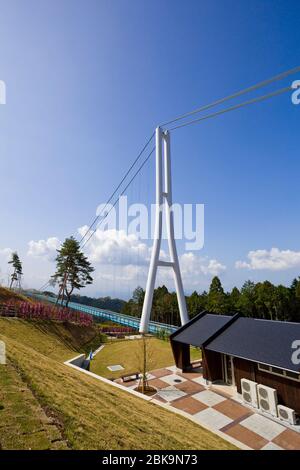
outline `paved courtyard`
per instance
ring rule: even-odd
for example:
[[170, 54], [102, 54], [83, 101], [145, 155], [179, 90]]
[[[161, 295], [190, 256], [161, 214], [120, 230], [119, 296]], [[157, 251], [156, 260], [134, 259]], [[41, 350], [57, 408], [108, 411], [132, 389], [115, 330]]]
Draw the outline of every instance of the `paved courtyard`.
[[[258, 413], [240, 403], [227, 394], [213, 386], [207, 387], [203, 382], [202, 374], [197, 372], [181, 373], [174, 366], [167, 368], [151, 371], [149, 378], [149, 384], [155, 387], [158, 391], [153, 397], [153, 402], [158, 401], [170, 407], [184, 412], [193, 417], [198, 423], [220, 432], [235, 439], [244, 445], [255, 450], [300, 450], [300, 434], [280, 423]], [[137, 381], [133, 380], [121, 384], [132, 389], [137, 386]]]

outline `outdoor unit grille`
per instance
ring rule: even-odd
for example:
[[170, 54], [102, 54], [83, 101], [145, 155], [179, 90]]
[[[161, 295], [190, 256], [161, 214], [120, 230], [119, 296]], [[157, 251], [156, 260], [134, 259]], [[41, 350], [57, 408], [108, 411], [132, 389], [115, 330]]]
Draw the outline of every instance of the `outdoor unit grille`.
[[257, 388], [257, 383], [253, 381], [246, 379], [242, 378], [241, 381], [242, 397], [244, 402], [254, 407], [258, 407]]
[[259, 406], [260, 409], [264, 412], [272, 415], [276, 417], [277, 415], [277, 392], [275, 389], [259, 384], [257, 387]]
[[282, 405], [279, 405], [277, 406], [278, 416], [281, 420], [293, 425], [295, 425], [297, 421], [295, 411], [292, 409]]

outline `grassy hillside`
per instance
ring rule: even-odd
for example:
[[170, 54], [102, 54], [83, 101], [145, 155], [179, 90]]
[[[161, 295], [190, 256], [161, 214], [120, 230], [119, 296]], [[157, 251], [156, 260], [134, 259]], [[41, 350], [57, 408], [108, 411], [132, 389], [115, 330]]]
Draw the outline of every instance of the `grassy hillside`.
[[27, 301], [32, 302], [30, 301], [32, 300], [27, 297], [12, 290], [2, 287], [0, 287], [0, 304], [1, 302], [16, 301]]
[[10, 318], [5, 319], [0, 317], [0, 337], [3, 335], [9, 338], [14, 338], [19, 340], [21, 344], [30, 348], [37, 352], [62, 362], [72, 357], [79, 352], [87, 352], [99, 346], [101, 336], [97, 326], [87, 327], [82, 327], [79, 325], [68, 323], [63, 323], [48, 321], [30, 321], [17, 318]]
[[47, 416], [45, 412], [27, 385], [22, 379], [14, 367], [10, 363], [5, 367], [0, 365], [0, 449], [67, 449], [67, 445], [55, 421], [51, 416]]
[[110, 449], [231, 449], [233, 446], [182, 417], [176, 415], [80, 373], [65, 366], [62, 362], [87, 345], [87, 338], [91, 333], [80, 333], [72, 327], [56, 324], [42, 324], [26, 322], [15, 318], [8, 319], [0, 318], [0, 338], [6, 342], [9, 366], [0, 366], [0, 403], [5, 407], [0, 412], [0, 445], [3, 449], [22, 448], [37, 448]]

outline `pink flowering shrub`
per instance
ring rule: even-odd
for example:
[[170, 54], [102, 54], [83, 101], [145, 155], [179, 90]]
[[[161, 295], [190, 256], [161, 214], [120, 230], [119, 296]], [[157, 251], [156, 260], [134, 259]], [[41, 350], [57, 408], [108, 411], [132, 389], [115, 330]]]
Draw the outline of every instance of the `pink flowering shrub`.
[[58, 307], [41, 303], [32, 303], [23, 301], [25, 302], [8, 302], [0, 306], [0, 316], [16, 316], [20, 318], [31, 320], [50, 320], [74, 323], [84, 326], [91, 326], [93, 323], [93, 318], [92, 316], [82, 312], [63, 307]]

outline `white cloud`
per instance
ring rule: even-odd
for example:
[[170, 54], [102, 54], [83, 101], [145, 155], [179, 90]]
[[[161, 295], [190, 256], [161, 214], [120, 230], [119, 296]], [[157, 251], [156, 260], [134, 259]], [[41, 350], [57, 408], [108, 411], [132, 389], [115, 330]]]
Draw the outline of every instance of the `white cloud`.
[[[132, 290], [139, 284], [145, 288], [151, 254], [151, 246], [140, 240], [133, 234], [128, 235], [125, 231], [112, 229], [103, 231], [98, 229], [86, 246], [85, 250], [90, 260], [96, 268], [95, 276], [95, 285], [97, 282], [105, 288], [109, 288], [109, 286], [117, 286], [119, 291], [130, 288]], [[214, 259], [203, 258], [192, 252], [188, 252], [181, 255], [179, 259], [184, 286], [186, 290], [197, 287], [206, 285], [208, 277], [218, 275], [226, 270], [226, 266]], [[158, 268], [157, 279], [156, 285], [164, 284], [173, 290], [173, 274], [172, 270], [165, 268]], [[82, 237], [86, 232], [88, 227], [84, 226], [77, 230]], [[160, 259], [168, 260], [168, 256], [164, 250], [161, 250]]]
[[203, 270], [203, 271], [205, 274], [216, 275], [221, 274], [222, 272], [226, 270], [226, 266], [222, 264], [216, 260], [215, 259], [211, 259], [208, 264], [206, 268], [204, 265]]
[[[92, 293], [91, 289], [102, 295], [130, 295], [136, 286], [140, 285], [145, 288], [148, 272], [152, 246], [152, 241], [150, 246], [135, 235], [113, 229], [105, 231], [98, 229], [84, 248], [84, 251], [95, 268], [93, 286], [84, 291], [88, 293]], [[183, 281], [186, 291], [196, 288], [206, 287], [207, 282], [211, 276], [217, 275], [225, 271], [226, 267], [217, 260], [202, 257], [192, 252], [181, 254], [179, 259]], [[36, 263], [35, 272], [43, 272], [45, 278], [44, 267], [45, 263], [40, 264], [41, 259], [55, 260], [56, 251], [60, 246], [60, 240], [54, 236], [45, 240], [33, 241], [28, 242], [29, 249], [27, 254], [31, 257], [30, 263]], [[174, 289], [172, 269], [159, 268], [156, 285], [166, 284], [169, 289]], [[86, 233], [88, 226], [78, 228], [78, 232], [81, 237]], [[168, 260], [168, 256], [165, 251], [161, 250], [160, 259]], [[49, 265], [49, 275], [51, 270]], [[39, 285], [43, 283], [39, 281]]]
[[124, 290], [130, 282], [132, 290], [139, 284], [145, 284], [146, 278], [148, 271], [144, 266], [136, 266], [132, 265], [124, 266], [119, 266], [115, 270], [115, 266], [109, 265], [102, 265], [100, 270], [99, 268], [94, 276], [95, 280], [106, 282], [108, 284], [114, 284], [120, 291]]
[[249, 252], [247, 256], [249, 261], [237, 261], [234, 266], [238, 269], [242, 269], [244, 268], [254, 270], [264, 270], [278, 271], [285, 270], [293, 268], [300, 267], [300, 252], [293, 251], [289, 250], [280, 250], [277, 248], [271, 248], [271, 250], [254, 250]]
[[[212, 276], [219, 275], [226, 270], [226, 266], [214, 259], [210, 259], [198, 256], [198, 255], [192, 252], [188, 252], [179, 256], [179, 261], [184, 288], [187, 292], [193, 289], [197, 289], [206, 288], [208, 282]], [[171, 269], [160, 268], [158, 271], [158, 278], [156, 285], [164, 284], [169, 288], [174, 289], [173, 274]]]
[[[4, 249], [0, 249], [0, 260], [1, 264], [0, 269], [0, 285], [4, 286], [7, 285], [9, 273], [10, 273], [10, 266], [7, 262], [11, 259], [11, 255], [13, 251], [11, 248], [2, 248]], [[4, 271], [3, 269], [4, 266]]]
[[[132, 234], [127, 235], [125, 231], [112, 229], [103, 231], [98, 228], [93, 236], [86, 246], [86, 251], [91, 262], [102, 264], [121, 265], [125, 266], [134, 264], [143, 265], [147, 264], [150, 260], [151, 250], [146, 244], [140, 241], [136, 235]], [[83, 236], [89, 227], [81, 227], [79, 230], [80, 235]]]
[[57, 237], [50, 237], [46, 240], [42, 240], [36, 241], [31, 240], [28, 244], [29, 248], [27, 253], [29, 256], [45, 258], [51, 261], [55, 259], [56, 255], [56, 250], [60, 247], [61, 243]]
[[207, 258], [202, 258], [191, 252], [185, 253], [180, 257], [180, 263], [183, 276], [188, 275], [198, 276], [203, 275], [217, 275], [226, 270], [226, 266], [217, 261], [218, 260], [212, 259], [208, 260]]
[[[92, 262], [102, 264], [109, 264], [121, 266], [134, 266], [136, 265], [148, 267], [151, 254], [151, 248], [145, 243], [140, 241], [136, 235], [132, 234], [127, 235], [123, 230], [118, 231], [114, 229], [103, 231], [98, 229], [91, 240], [87, 245], [87, 250], [89, 258]], [[183, 274], [196, 276], [201, 275], [218, 275], [227, 268], [215, 259], [201, 258], [191, 251], [180, 256], [180, 263]], [[83, 227], [78, 230], [81, 236], [86, 233], [87, 227]], [[161, 249], [160, 259], [167, 259], [167, 254]]]
[[13, 252], [14, 251], [10, 248], [3, 248], [5, 249], [0, 249], [0, 256], [4, 258], [5, 261], [9, 261], [10, 257], [11, 259], [11, 255]]

